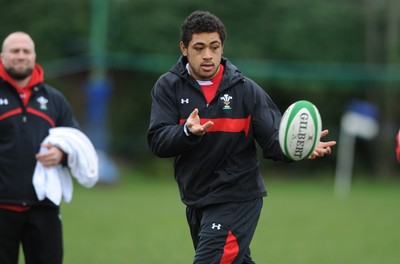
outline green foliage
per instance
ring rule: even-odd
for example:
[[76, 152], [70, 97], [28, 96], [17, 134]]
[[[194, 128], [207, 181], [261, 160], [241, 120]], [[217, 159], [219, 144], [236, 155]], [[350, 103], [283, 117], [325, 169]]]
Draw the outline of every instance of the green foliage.
[[[400, 109], [395, 99], [399, 97], [399, 65], [372, 65], [367, 72], [363, 67], [368, 62], [399, 62], [400, 45], [394, 45], [390, 52], [386, 49], [389, 30], [399, 28], [397, 24], [389, 24], [389, 10], [400, 10], [391, 8], [390, 4], [397, 1], [385, 1], [375, 7], [374, 1], [290, 0], [275, 1], [255, 0], [188, 1], [184, 0], [69, 0], [37, 0], [33, 3], [27, 0], [0, 0], [2, 8], [0, 31], [0, 36], [4, 37], [13, 31], [20, 30], [29, 32], [35, 40], [39, 63], [44, 64], [47, 81], [65, 93], [72, 104], [81, 122], [85, 123], [84, 95], [82, 91], [91, 72], [89, 54], [91, 50], [91, 31], [100, 25], [91, 21], [96, 1], [108, 1], [108, 8], [106, 40], [107, 70], [113, 82], [113, 91], [109, 104], [109, 125], [111, 149], [114, 153], [136, 158], [148, 154], [145, 136], [147, 130], [150, 104], [150, 90], [158, 76], [169, 69], [179, 56], [179, 30], [184, 18], [193, 11], [199, 9], [211, 11], [221, 18], [229, 32], [223, 54], [232, 60], [243, 73], [256, 80], [272, 97], [282, 111], [291, 103], [299, 99], [307, 99], [314, 102], [320, 109], [324, 124], [332, 133], [330, 139], [338, 139], [340, 119], [348, 101], [355, 98], [368, 100], [382, 110], [382, 126], [389, 129], [387, 133], [380, 136], [380, 141], [385, 147], [376, 144], [375, 149], [382, 149], [378, 156], [386, 157], [392, 147], [395, 132], [397, 132]], [[384, 158], [378, 162], [387, 168], [394, 168], [393, 157], [388, 165]], [[385, 70], [392, 71], [389, 76]]]
[[2, 11], [0, 29], [0, 36], [4, 37], [14, 31], [26, 31], [31, 35], [35, 42], [39, 62], [63, 58], [81, 53], [87, 51], [88, 46], [87, 42], [89, 39], [88, 28], [90, 21], [90, 6], [87, 1], [81, 1], [77, 0], [69, 1], [56, 1], [38, 0], [34, 2], [27, 0], [21, 0], [17, 1], [2, 1]]
[[[166, 1], [142, 0], [131, 1], [115, 0], [108, 0], [108, 25], [109, 31], [107, 35], [108, 48], [110, 52], [122, 51], [137, 53], [161, 53], [178, 54], [179, 28], [185, 17], [191, 12], [197, 9], [209, 10], [219, 16], [225, 24], [228, 32], [226, 52], [231, 57], [238, 57], [327, 61], [363, 61], [364, 40], [363, 35], [363, 15], [361, 6], [353, 2], [341, 2], [306, 0], [264, 1], [260, 0], [244, 1], [239, 0], [190, 2], [179, 0]], [[0, 28], [0, 35], [5, 36], [12, 31], [21, 30], [29, 32], [36, 41], [40, 60], [45, 61], [89, 52], [90, 31], [93, 2], [102, 0], [69, 1], [61, 0], [55, 1], [37, 0], [33, 6], [26, 0], [18, 1], [2, 1], [6, 11], [2, 13], [2, 22]], [[29, 6], [29, 15], [21, 10], [25, 10]]]

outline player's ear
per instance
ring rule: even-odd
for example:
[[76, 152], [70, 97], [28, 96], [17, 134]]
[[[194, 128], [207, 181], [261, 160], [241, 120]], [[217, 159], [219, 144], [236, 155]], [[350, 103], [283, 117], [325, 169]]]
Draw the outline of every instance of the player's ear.
[[179, 46], [180, 44], [181, 53], [182, 51], [183, 56], [187, 56], [187, 49], [182, 41], [181, 40]]

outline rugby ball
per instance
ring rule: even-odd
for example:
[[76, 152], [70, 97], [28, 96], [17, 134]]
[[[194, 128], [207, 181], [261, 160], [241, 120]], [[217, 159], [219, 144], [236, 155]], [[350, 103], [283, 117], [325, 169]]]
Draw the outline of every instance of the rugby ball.
[[279, 144], [284, 154], [290, 159], [296, 161], [307, 159], [314, 151], [320, 139], [322, 128], [322, 123], [320, 114], [315, 105], [308, 101], [304, 100], [300, 100], [290, 105], [284, 113], [281, 120], [279, 130]]

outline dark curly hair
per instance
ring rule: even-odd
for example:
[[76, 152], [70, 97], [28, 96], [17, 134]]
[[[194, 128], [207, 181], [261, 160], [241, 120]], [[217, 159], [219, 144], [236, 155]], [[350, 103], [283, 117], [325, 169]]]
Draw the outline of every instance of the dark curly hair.
[[186, 47], [188, 46], [193, 34], [206, 32], [209, 33], [217, 32], [218, 33], [223, 44], [225, 40], [226, 36], [225, 26], [218, 17], [206, 11], [195, 11], [189, 15], [182, 24], [181, 29], [180, 39]]

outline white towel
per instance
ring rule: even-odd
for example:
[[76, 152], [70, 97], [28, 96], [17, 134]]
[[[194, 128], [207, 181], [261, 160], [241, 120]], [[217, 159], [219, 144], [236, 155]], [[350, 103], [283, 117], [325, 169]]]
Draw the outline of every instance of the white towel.
[[[98, 180], [98, 157], [95, 149], [91, 142], [84, 133], [77, 129], [65, 127], [58, 127], [49, 129], [49, 135], [44, 139], [43, 144], [49, 143], [58, 147], [68, 154], [68, 168], [61, 165], [48, 168], [44, 167], [40, 162], [37, 161], [33, 177], [33, 183], [38, 199], [41, 200], [47, 198], [57, 205], [61, 203], [62, 197], [67, 204], [72, 199], [73, 187], [73, 182], [71, 176], [75, 177], [78, 182], [85, 187], [89, 188], [95, 185]], [[47, 148], [41, 148], [40, 152], [47, 151]]]

